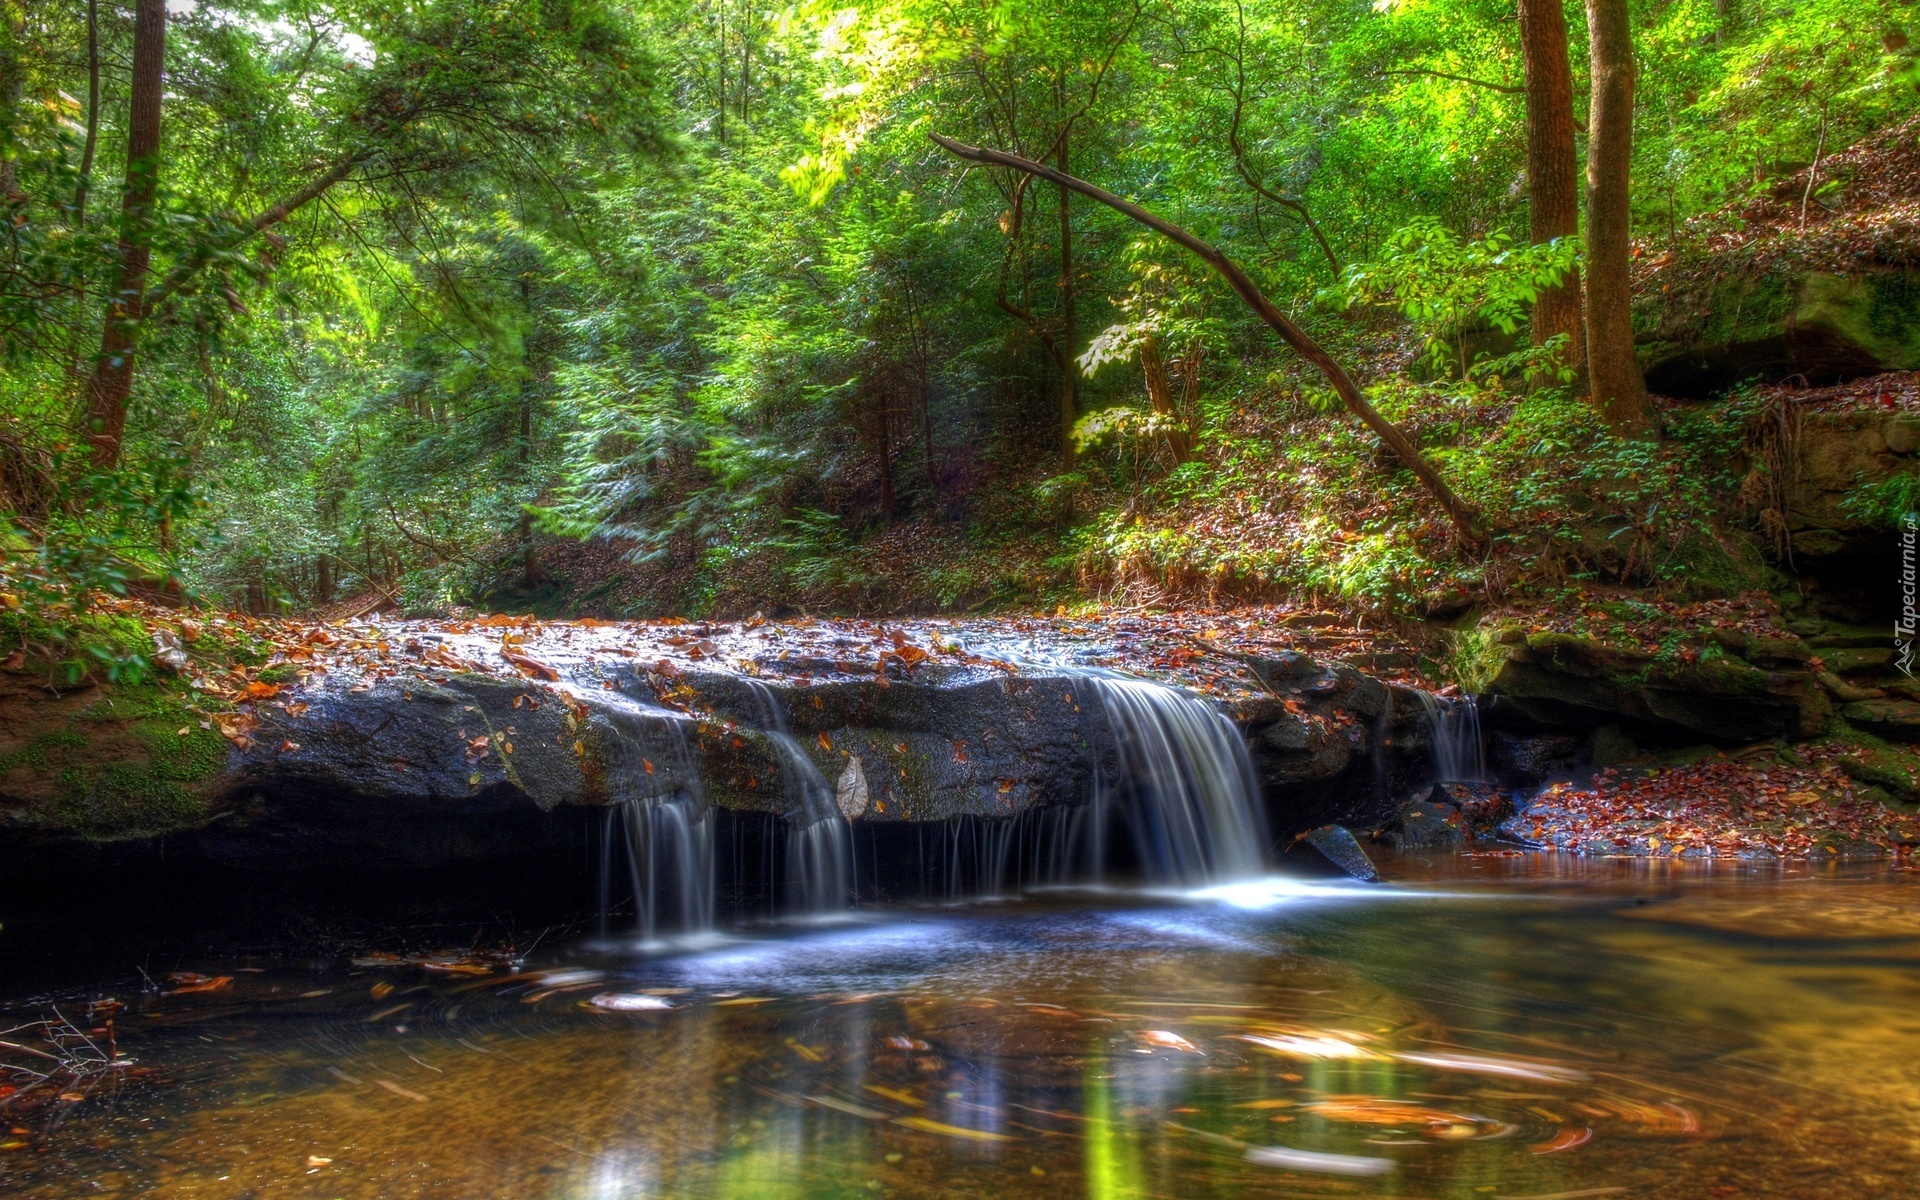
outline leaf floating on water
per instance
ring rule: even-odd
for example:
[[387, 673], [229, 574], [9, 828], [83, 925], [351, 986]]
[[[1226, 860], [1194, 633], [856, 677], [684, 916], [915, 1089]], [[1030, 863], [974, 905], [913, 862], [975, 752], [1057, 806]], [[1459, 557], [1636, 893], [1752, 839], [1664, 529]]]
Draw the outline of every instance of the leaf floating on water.
[[1570, 1128], [1561, 1130], [1552, 1138], [1546, 1142], [1535, 1144], [1530, 1147], [1533, 1153], [1539, 1155], [1555, 1153], [1575, 1148], [1591, 1140], [1594, 1132], [1591, 1128], [1582, 1127], [1577, 1129]]
[[921, 1117], [910, 1116], [894, 1118], [894, 1122], [919, 1131], [967, 1140], [1003, 1142], [1018, 1140], [1008, 1135], [951, 1125]]
[[1393, 1171], [1397, 1165], [1390, 1159], [1298, 1150], [1285, 1147], [1252, 1147], [1244, 1155], [1246, 1160], [1255, 1164], [1307, 1172], [1367, 1177], [1384, 1175]]
[[905, 1090], [874, 1084], [864, 1084], [865, 1089], [883, 1097], [914, 1108], [920, 1108], [925, 1107], [925, 1102]]
[[1305, 1059], [1335, 1059], [1378, 1060], [1381, 1055], [1338, 1037], [1281, 1035], [1277, 1036], [1233, 1035], [1237, 1038], [1284, 1056]]
[[209, 993], [227, 988], [232, 982], [232, 976], [210, 977], [190, 972], [168, 974], [168, 981], [176, 985], [169, 994], [175, 995]]
[[584, 1006], [602, 1011], [615, 1012], [636, 1012], [670, 1010], [674, 1005], [656, 996], [624, 993], [602, 992], [583, 1002]]
[[376, 1080], [377, 1085], [404, 1098], [423, 1103], [428, 1102], [428, 1097], [386, 1080]]
[[775, 998], [769, 997], [737, 997], [715, 1001], [715, 1006], [730, 1006], [753, 1005], [771, 1002]]
[[1147, 1030], [1140, 1033], [1140, 1038], [1152, 1047], [1171, 1049], [1189, 1053], [1205, 1054], [1186, 1039], [1170, 1031], [1160, 1030]]
[[869, 1108], [828, 1095], [813, 1095], [806, 1098], [812, 1103], [869, 1120], [884, 1120], [890, 1115], [886, 1112]]
[[1585, 1072], [1532, 1060], [1497, 1057], [1402, 1052], [1393, 1056], [1400, 1061], [1446, 1070], [1500, 1077], [1526, 1079], [1540, 1082], [1563, 1083], [1585, 1082], [1590, 1078]]

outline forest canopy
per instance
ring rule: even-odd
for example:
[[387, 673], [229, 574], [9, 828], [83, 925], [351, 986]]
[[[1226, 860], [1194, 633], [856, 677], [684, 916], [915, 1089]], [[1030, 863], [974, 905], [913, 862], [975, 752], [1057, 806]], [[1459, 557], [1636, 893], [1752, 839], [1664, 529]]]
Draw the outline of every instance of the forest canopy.
[[[1847, 178], [1822, 164], [1908, 120], [1920, 104], [1910, 5], [1861, 0], [1592, 0], [1591, 10], [1480, 0], [1087, 0], [761, 5], [744, 0], [5, 1], [0, 58], [0, 357], [0, 586], [60, 604], [127, 589], [197, 594], [260, 611], [358, 597], [415, 611], [461, 605], [642, 616], [797, 606], [874, 610], [1300, 590], [1391, 608], [1553, 573], [1646, 582], [1766, 569], [1767, 522], [1728, 503], [1719, 452], [1751, 411], [1646, 407], [1626, 287], [1737, 236], [1762, 201], [1789, 226], [1821, 226]], [[1354, 405], [1202, 258], [1064, 183], [947, 154], [931, 135], [1007, 153], [1106, 190], [1213, 247], [1343, 372], [1487, 528], [1468, 537], [1401, 454], [1340, 407]]]

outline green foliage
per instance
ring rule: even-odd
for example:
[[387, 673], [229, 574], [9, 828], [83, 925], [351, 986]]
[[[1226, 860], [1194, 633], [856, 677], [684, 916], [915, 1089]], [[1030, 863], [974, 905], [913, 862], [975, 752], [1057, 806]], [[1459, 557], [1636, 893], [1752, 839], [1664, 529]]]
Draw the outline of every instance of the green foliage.
[[1465, 335], [1478, 326], [1511, 335], [1520, 329], [1529, 309], [1543, 291], [1560, 285], [1577, 266], [1577, 246], [1572, 239], [1561, 238], [1539, 245], [1515, 245], [1513, 236], [1497, 230], [1480, 239], [1463, 241], [1436, 218], [1420, 217], [1389, 235], [1380, 254], [1373, 261], [1354, 265], [1346, 273], [1339, 302], [1390, 305], [1415, 323], [1425, 334], [1428, 358], [1439, 368], [1449, 361], [1464, 379], [1474, 366], [1466, 350]]
[[[1417, 492], [1207, 269], [1102, 207], [1061, 198], [1057, 191], [931, 153], [928, 131], [1064, 162], [1218, 244], [1359, 375], [1471, 496], [1505, 521], [1503, 550], [1610, 577], [1747, 571], [1741, 549], [1697, 532], [1722, 512], [1726, 430], [1683, 431], [1657, 452], [1612, 442], [1569, 395], [1509, 395], [1511, 382], [1566, 384], [1556, 347], [1476, 348], [1480, 331], [1522, 332], [1534, 297], [1575, 265], [1573, 245], [1525, 246], [1524, 103], [1510, 88], [1522, 75], [1511, 2], [1261, 4], [906, 0], [775, 12], [736, 0], [377, 0], [345, 10], [240, 0], [206, 0], [171, 18], [156, 279], [184, 270], [184, 284], [143, 333], [123, 471], [95, 480], [67, 449], [116, 266], [127, 80], [108, 69], [87, 204], [79, 204], [86, 90], [83, 6], [31, 5], [0, 34], [18, 96], [0, 130], [19, 193], [0, 202], [0, 590], [71, 616], [95, 596], [170, 580], [217, 601], [269, 609], [382, 593], [421, 610], [515, 594], [558, 607], [587, 594], [652, 614], [751, 603], [741, 587], [852, 605], [1049, 595], [1077, 568], [1142, 573], [1185, 587], [1300, 588], [1395, 605], [1482, 575], [1434, 537]], [[1635, 235], [1652, 250], [1676, 241], [1687, 218], [1772, 194], [1791, 172], [1911, 113], [1916, 64], [1909, 13], [1889, 0], [1758, 10], [1691, 0], [1634, 12], [1640, 75], [1632, 177]], [[349, 157], [353, 175], [261, 237], [250, 219]], [[1435, 388], [1398, 377], [1392, 356], [1404, 320], [1457, 383]], [[1072, 465], [1060, 466], [1062, 363], [1078, 388]], [[102, 22], [102, 61], [129, 59], [129, 25]], [[549, 576], [537, 570], [556, 537], [589, 542]], [[1376, 311], [1339, 318], [1301, 303], [1317, 293]], [[97, 673], [130, 669], [67, 647], [58, 656]], [[1572, 67], [1585, 76], [1584, 28], [1573, 22]]]
[[1920, 510], [1920, 474], [1901, 473], [1873, 483], [1860, 478], [1842, 500], [1842, 511], [1874, 528], [1892, 530], [1914, 521]]

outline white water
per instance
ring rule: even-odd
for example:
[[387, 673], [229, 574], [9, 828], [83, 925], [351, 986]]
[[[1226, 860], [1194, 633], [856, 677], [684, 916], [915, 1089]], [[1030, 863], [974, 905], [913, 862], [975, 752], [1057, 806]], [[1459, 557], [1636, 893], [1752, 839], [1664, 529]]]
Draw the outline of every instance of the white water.
[[714, 924], [713, 819], [701, 787], [697, 761], [686, 743], [682, 721], [675, 713], [624, 700], [603, 705], [600, 713], [613, 736], [603, 741], [608, 786], [614, 793], [607, 810], [602, 849], [600, 892], [603, 936], [611, 910], [616, 848], [624, 852], [627, 880], [635, 913], [634, 932], [648, 942], [668, 931], [690, 935], [711, 930]]
[[1268, 836], [1259, 787], [1246, 746], [1238, 731], [1214, 705], [1188, 692], [1150, 681], [1093, 673], [1086, 678], [1101, 700], [1115, 737], [1124, 773], [1117, 786], [1124, 795], [1124, 810], [1144, 874], [1150, 882], [1194, 885], [1248, 878], [1262, 873]]
[[[1231, 721], [1201, 696], [1151, 681], [1080, 667], [1049, 665], [1074, 677], [1075, 690], [1098, 701], [1112, 735], [1119, 765], [1117, 777], [1096, 777], [1085, 803], [1040, 805], [1013, 819], [960, 818], [921, 829], [922, 894], [928, 894], [928, 848], [940, 895], [952, 901], [1012, 894], [1027, 888], [1108, 881], [1112, 835], [1128, 839], [1142, 879], [1153, 885], [1186, 887], [1227, 883], [1261, 875], [1268, 835], [1259, 789], [1245, 745]], [[713, 928], [715, 902], [714, 824], [679, 714], [603, 693], [597, 706], [613, 732], [607, 765], [614, 801], [608, 808], [601, 874], [603, 927], [620, 871], [615, 855], [624, 852], [625, 880], [635, 911], [635, 932], [649, 941], [664, 933], [696, 934]], [[754, 722], [778, 756], [785, 797], [784, 909], [816, 917], [844, 912], [857, 900], [853, 829], [838, 807], [834, 788], [790, 730], [778, 694], [761, 681], [742, 679], [758, 708]]]
[[762, 732], [781, 756], [789, 825], [786, 852], [786, 888], [791, 909], [801, 914], [822, 915], [843, 911], [850, 906], [854, 890], [853, 846], [850, 826], [836, 804], [835, 791], [790, 731], [778, 696], [762, 681], [742, 679], [761, 709]]
[[1483, 782], [1485, 778], [1484, 747], [1476, 700], [1470, 696], [1454, 699], [1437, 697], [1423, 691], [1418, 693], [1424, 710], [1432, 744], [1436, 782]]

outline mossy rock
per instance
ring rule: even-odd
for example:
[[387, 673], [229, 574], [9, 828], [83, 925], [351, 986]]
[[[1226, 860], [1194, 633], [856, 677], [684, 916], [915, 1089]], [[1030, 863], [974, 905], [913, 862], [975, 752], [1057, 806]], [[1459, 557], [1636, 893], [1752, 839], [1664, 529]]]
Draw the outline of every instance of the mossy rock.
[[1777, 270], [1759, 275], [1733, 275], [1719, 282], [1704, 297], [1690, 296], [1687, 310], [1669, 314], [1646, 362], [1648, 388], [1663, 394], [1703, 398], [1756, 378], [1772, 384], [1799, 375], [1816, 384], [1868, 374], [1920, 368], [1920, 272], [1886, 271], [1845, 274]]
[[221, 776], [229, 760], [229, 744], [216, 730], [202, 727], [205, 716], [167, 688], [152, 682], [45, 700], [40, 707], [37, 732], [14, 725], [8, 732], [28, 734], [0, 757], [0, 795], [13, 801], [8, 817], [17, 825], [95, 841], [112, 841], [163, 834], [198, 826], [210, 816], [208, 790]]

